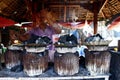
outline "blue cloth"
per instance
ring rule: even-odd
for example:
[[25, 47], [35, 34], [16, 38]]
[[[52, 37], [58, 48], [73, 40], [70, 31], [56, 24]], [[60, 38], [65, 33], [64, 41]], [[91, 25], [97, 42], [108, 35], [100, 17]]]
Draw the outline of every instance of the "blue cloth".
[[78, 39], [80, 39], [80, 36], [78, 30], [73, 30], [69, 33], [72, 34]]
[[79, 47], [77, 51], [79, 52], [79, 58], [81, 56], [85, 57], [85, 54], [84, 49], [87, 49], [87, 47], [83, 45], [84, 46]]

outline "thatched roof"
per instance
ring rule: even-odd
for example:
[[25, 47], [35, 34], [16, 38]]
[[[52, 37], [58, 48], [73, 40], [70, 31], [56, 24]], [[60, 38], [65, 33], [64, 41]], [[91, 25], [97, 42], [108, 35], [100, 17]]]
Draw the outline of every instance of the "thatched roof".
[[28, 8], [28, 4], [26, 4], [27, 1], [31, 1], [36, 4], [33, 6], [38, 5], [36, 6], [36, 10], [38, 13], [41, 9], [46, 8], [47, 8], [53, 11], [58, 15], [58, 19], [56, 20], [64, 21], [66, 17], [66, 21], [68, 21], [73, 17], [75, 17], [73, 16], [70, 16], [75, 14], [75, 16], [79, 20], [93, 20], [93, 15], [94, 17], [93, 13], [95, 12], [95, 9], [97, 13], [98, 11], [98, 20], [109, 19], [110, 19], [114, 16], [119, 14], [120, 12], [120, 0], [0, 0], [0, 16], [1, 16], [12, 19], [18, 22], [29, 21], [33, 20], [32, 19], [31, 13]]

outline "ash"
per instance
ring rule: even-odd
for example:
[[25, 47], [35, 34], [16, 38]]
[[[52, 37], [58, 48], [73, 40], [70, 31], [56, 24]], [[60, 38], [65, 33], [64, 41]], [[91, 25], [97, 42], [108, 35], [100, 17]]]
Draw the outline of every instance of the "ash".
[[[29, 77], [23, 72], [25, 71], [17, 72], [13, 72], [8, 69], [5, 68], [1, 70], [0, 73], [0, 77]], [[55, 77], [60, 76], [56, 73], [55, 72], [53, 67], [48, 68], [45, 72], [44, 72], [40, 75], [34, 77]], [[85, 76], [91, 74], [84, 68], [80, 67], [79, 71], [80, 72], [74, 75], [75, 76]]]
[[[1, 70], [0, 73], [0, 77], [17, 77], [15, 78], [24, 77], [30, 77], [28, 76], [23, 72], [25, 71], [17, 72], [13, 72], [8, 69], [5, 68]], [[44, 72], [40, 75], [36, 76], [33, 77], [58, 77], [59, 76], [56, 72], [55, 74], [54, 67], [51, 67], [49, 68]], [[72, 76], [87, 76], [91, 74], [89, 72], [86, 68], [80, 67], [79, 71], [80, 72]], [[88, 80], [104, 80], [102, 79], [85, 79]], [[62, 76], [60, 77], [64, 77], [66, 76]]]

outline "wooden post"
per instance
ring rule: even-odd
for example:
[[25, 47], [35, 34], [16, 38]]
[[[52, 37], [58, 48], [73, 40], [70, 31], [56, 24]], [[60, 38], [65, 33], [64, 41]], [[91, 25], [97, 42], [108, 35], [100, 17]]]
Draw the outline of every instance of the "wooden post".
[[66, 1], [68, 0], [64, 0], [64, 4], [65, 2], [64, 7], [64, 22], [66, 22], [66, 20], [67, 10]]
[[120, 51], [120, 40], [118, 40], [118, 51]]
[[64, 9], [64, 22], [66, 22], [66, 10], [67, 8], [65, 4]]
[[1, 33], [1, 29], [0, 32], [0, 43], [2, 40]]
[[94, 34], [98, 33], [97, 32], [97, 13], [95, 11], [94, 16]]
[[98, 6], [97, 2], [94, 2], [93, 4], [93, 8], [94, 18], [94, 22], [93, 20], [94, 24], [94, 34], [98, 33], [97, 32], [97, 23], [98, 11]]

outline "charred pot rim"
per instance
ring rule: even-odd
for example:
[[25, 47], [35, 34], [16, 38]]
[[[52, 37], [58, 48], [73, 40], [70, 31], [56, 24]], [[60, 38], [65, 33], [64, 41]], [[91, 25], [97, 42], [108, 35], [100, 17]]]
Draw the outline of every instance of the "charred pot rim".
[[77, 47], [77, 44], [67, 45], [63, 44], [57, 45], [59, 44], [55, 44], [53, 45], [57, 48], [63, 48], [61, 47], [70, 48]]
[[23, 51], [21, 50], [15, 50], [7, 49], [6, 52], [10, 51], [14, 53], [17, 53], [15, 52], [19, 53], [23, 53]]
[[[16, 59], [18, 56], [18, 59], [22, 60], [23, 52], [24, 51], [18, 50], [10, 50], [8, 48], [4, 55], [5, 61], [7, 60], [8, 62], [8, 58], [10, 58], [11, 55], [13, 58], [14, 57], [16, 56]], [[9, 55], [10, 55], [10, 56], [7, 56]]]
[[24, 54], [33, 54], [37, 56], [42, 57], [48, 55], [48, 50], [46, 50], [42, 52], [36, 52], [38, 53], [34, 52], [27, 52]]
[[35, 47], [33, 48], [38, 47], [46, 47], [48, 45], [42, 44], [36, 44], [32, 43], [30, 44], [26, 44], [23, 46], [30, 47]]
[[[107, 50], [103, 51], [89, 51], [86, 53], [85, 54], [85, 55], [91, 57], [89, 56], [94, 56], [94, 58], [97, 57], [99, 58], [100, 56], [103, 60], [103, 58], [106, 59], [107, 59], [107, 57], [111, 56], [111, 53]], [[107, 56], [106, 57], [106, 55], [107, 55]]]
[[[30, 52], [23, 55], [24, 58], [22, 58], [27, 60], [23, 60], [23, 64], [24, 62], [30, 64], [30, 63], [34, 63], [34, 64], [39, 62], [42, 58], [48, 58], [48, 50], [46, 50], [46, 51], [38, 53], [39, 54], [34, 53], [36, 54], [30, 53]], [[30, 58], [31, 56], [31, 60]], [[28, 57], [28, 58], [27, 59], [27, 57]]]
[[75, 53], [77, 51], [77, 47], [70, 47], [72, 48], [64, 47], [58, 47], [56, 48], [55, 46], [55, 51], [57, 51], [59, 53], [66, 53], [70, 52], [71, 53]]
[[103, 50], [105, 51], [89, 51], [89, 53], [93, 53], [94, 54], [96, 52], [100, 52], [101, 53], [106, 52], [110, 52], [107, 50]]
[[68, 53], [60, 53], [56, 51], [55, 52], [54, 57], [57, 58], [58, 57], [62, 57], [64, 55], [69, 54], [73, 54], [78, 57], [79, 57], [79, 54], [77, 50], [75, 53], [66, 52]]

